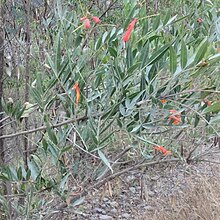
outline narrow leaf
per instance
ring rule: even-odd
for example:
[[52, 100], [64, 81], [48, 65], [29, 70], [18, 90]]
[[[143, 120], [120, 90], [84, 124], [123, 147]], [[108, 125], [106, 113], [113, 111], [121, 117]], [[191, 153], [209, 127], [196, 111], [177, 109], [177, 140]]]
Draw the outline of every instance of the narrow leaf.
[[200, 44], [196, 52], [195, 59], [194, 58], [194, 63], [197, 64], [200, 60], [201, 62], [201, 60], [204, 56], [207, 50], [208, 46], [208, 41], [206, 37]]
[[186, 66], [187, 62], [187, 48], [185, 43], [184, 40], [182, 40], [181, 45], [181, 52], [180, 57], [181, 67], [182, 69]]
[[104, 163], [111, 171], [113, 174], [113, 171], [110, 164], [108, 159], [106, 157], [101, 150], [98, 150], [98, 154], [101, 159]]
[[160, 59], [166, 52], [172, 44], [174, 42], [170, 43], [169, 43], [165, 45], [155, 52], [153, 54], [150, 58], [147, 64], [147, 66], [148, 66], [154, 63]]
[[170, 48], [170, 71], [172, 74], [175, 73], [175, 72], [177, 68], [177, 55], [175, 50], [172, 45]]
[[83, 203], [85, 199], [85, 197], [82, 197], [80, 198], [75, 201], [74, 202], [72, 205], [74, 207], [79, 205]]
[[40, 172], [40, 171], [36, 164], [32, 159], [32, 161], [28, 160], [28, 168], [29, 168], [31, 172], [31, 176], [34, 181], [36, 180]]

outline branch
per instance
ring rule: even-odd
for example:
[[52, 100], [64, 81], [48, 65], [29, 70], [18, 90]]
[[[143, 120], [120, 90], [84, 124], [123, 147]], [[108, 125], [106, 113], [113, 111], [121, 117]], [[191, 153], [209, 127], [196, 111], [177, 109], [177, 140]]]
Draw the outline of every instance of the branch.
[[111, 2], [108, 7], [99, 18], [102, 18], [114, 5], [115, 4], [116, 4], [118, 0], [114, 0], [116, 1]]
[[2, 123], [7, 120], [11, 118], [8, 116], [0, 120], [0, 123]]
[[[11, 138], [19, 136], [28, 134], [40, 131], [46, 130], [47, 128], [47, 126], [43, 126], [33, 129], [31, 129], [26, 131], [22, 131], [17, 133], [6, 135], [4, 135], [0, 136], [0, 140], [3, 139]], [[82, 117], [71, 119], [65, 121], [60, 123], [54, 124], [56, 125], [51, 125], [50, 128], [55, 128], [75, 122], [82, 121], [80, 120], [85, 120], [89, 118], [88, 116], [82, 116]], [[102, 113], [98, 113], [100, 114], [97, 114], [91, 117], [99, 116], [103, 114]]]
[[174, 158], [170, 159], [164, 160], [159, 160], [151, 162], [145, 163], [139, 163], [133, 166], [127, 168], [111, 175], [107, 177], [104, 177], [106, 178], [99, 181], [90, 187], [88, 187], [87, 191], [88, 191], [94, 188], [100, 187], [100, 186], [105, 184], [107, 182], [123, 174], [133, 170], [142, 168], [143, 167], [152, 166], [158, 164], [173, 162], [178, 162], [181, 160], [178, 158]]

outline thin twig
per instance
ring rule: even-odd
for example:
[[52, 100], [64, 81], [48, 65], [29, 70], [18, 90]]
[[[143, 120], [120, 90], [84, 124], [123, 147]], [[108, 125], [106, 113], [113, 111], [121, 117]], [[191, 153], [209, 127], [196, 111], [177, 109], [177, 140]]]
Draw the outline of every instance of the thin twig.
[[220, 161], [216, 161], [201, 159], [203, 160], [198, 160], [201, 162], [207, 162], [216, 164], [220, 164]]
[[116, 1], [111, 2], [108, 7], [99, 18], [102, 18], [114, 5], [115, 4], [116, 4], [118, 0], [114, 0]]
[[11, 117], [8, 116], [0, 120], [0, 123], [2, 123]]
[[114, 163], [115, 163], [120, 159], [121, 159], [122, 156], [129, 151], [132, 147], [130, 146], [126, 148], [119, 154], [114, 158]]

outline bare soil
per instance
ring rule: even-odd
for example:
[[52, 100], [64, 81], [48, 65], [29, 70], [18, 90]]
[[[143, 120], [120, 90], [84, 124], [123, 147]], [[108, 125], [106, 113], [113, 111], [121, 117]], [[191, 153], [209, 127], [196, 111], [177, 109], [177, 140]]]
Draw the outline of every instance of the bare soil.
[[122, 220], [174, 220], [220, 220], [220, 167], [218, 163], [212, 163], [206, 161], [210, 161], [220, 162], [218, 153], [214, 157], [210, 157], [204, 162], [193, 164], [178, 164], [174, 165], [168, 164], [164, 165], [158, 164], [152, 167], [134, 171], [119, 177], [107, 183], [99, 189], [95, 190], [86, 196], [85, 200], [81, 205], [63, 210], [58, 210], [54, 213], [54, 217], [50, 219], [107, 220], [121, 219]]

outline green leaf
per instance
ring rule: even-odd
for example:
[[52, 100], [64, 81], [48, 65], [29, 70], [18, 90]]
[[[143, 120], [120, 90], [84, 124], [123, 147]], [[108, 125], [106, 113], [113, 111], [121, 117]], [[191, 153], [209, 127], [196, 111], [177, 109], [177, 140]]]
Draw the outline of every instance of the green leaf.
[[34, 181], [35, 181], [40, 173], [40, 169], [39, 168], [35, 162], [34, 160], [28, 160], [28, 167], [31, 172], [31, 176]]
[[47, 122], [47, 132], [49, 137], [52, 142], [56, 145], [58, 144], [57, 138], [54, 132], [51, 128]]
[[137, 63], [136, 63], [133, 65], [127, 70], [128, 74], [130, 74], [134, 72], [140, 65], [142, 63], [139, 62]]
[[220, 110], [220, 102], [216, 103], [215, 103], [208, 107], [204, 109], [203, 113], [205, 114], [208, 113], [212, 112], [213, 113], [218, 113]]
[[220, 113], [218, 114], [212, 118], [211, 117], [210, 123], [213, 124], [218, 123], [219, 125], [220, 121]]
[[69, 146], [64, 147], [61, 151], [62, 154], [69, 151], [72, 147], [71, 145]]
[[128, 69], [132, 66], [133, 62], [133, 59], [132, 50], [129, 43], [128, 45], [127, 43], [126, 54], [126, 61], [127, 69]]
[[172, 45], [170, 48], [170, 71], [173, 75], [174, 74], [177, 68], [177, 55], [175, 50]]
[[142, 92], [137, 93], [137, 95], [133, 98], [129, 104], [128, 108], [133, 109], [137, 103], [138, 101], [145, 91], [140, 91]]
[[59, 149], [51, 143], [51, 145], [50, 143], [48, 147], [53, 157], [55, 163], [57, 163], [57, 162], [59, 159]]
[[8, 174], [11, 178], [13, 181], [17, 181], [18, 179], [17, 172], [15, 168], [15, 167], [10, 166], [8, 170]]
[[171, 14], [171, 10], [169, 9], [166, 14], [163, 21], [163, 25], [166, 25], [168, 22], [170, 18]]
[[110, 47], [109, 46], [108, 50], [111, 56], [113, 56], [115, 59], [117, 56], [117, 52], [114, 48]]
[[83, 203], [85, 199], [85, 197], [80, 197], [80, 198], [74, 201], [72, 205], [74, 207], [79, 205]]
[[195, 115], [194, 127], [197, 127], [198, 123], [199, 125], [200, 118], [198, 114]]
[[167, 26], [171, 24], [176, 22], [176, 19], [178, 15], [174, 15], [176, 16], [171, 17], [164, 26]]
[[56, 39], [55, 45], [56, 51], [56, 56], [55, 60], [56, 58], [55, 64], [56, 62], [56, 70], [58, 71], [60, 70], [61, 56], [61, 46], [60, 41], [61, 37], [60, 36], [60, 32], [58, 32]]
[[160, 59], [167, 51], [174, 42], [174, 41], [165, 45], [155, 52], [153, 54], [148, 61], [147, 65], [149, 66], [150, 65], [154, 63]]
[[158, 15], [154, 20], [153, 24], [152, 29], [155, 30], [159, 27], [160, 21], [160, 16]]
[[31, 176], [31, 170], [29, 169], [26, 174], [26, 180], [29, 180]]
[[17, 171], [17, 174], [18, 180], [22, 180], [22, 168], [20, 166]]
[[182, 40], [181, 45], [181, 52], [180, 57], [181, 67], [182, 69], [186, 66], [187, 62], [187, 48], [185, 43], [184, 40]]
[[104, 42], [106, 41], [108, 36], [108, 32], [105, 32], [102, 37], [102, 43], [106, 43]]
[[141, 52], [141, 57], [142, 63], [141, 64], [141, 68], [144, 68], [146, 65], [146, 63], [149, 58], [149, 40], [145, 45]]
[[133, 19], [132, 18], [136, 9], [136, 7], [132, 7], [128, 15], [126, 16], [127, 18], [124, 24], [124, 26], [127, 30], [128, 25], [130, 24]]
[[49, 65], [54, 73], [56, 75], [57, 75], [57, 71], [58, 72], [54, 63], [50, 55], [48, 54], [47, 53], [47, 58]]
[[25, 118], [29, 117], [29, 116], [35, 109], [35, 105], [30, 103], [27, 103], [25, 106], [24, 112], [23, 110], [21, 117], [20, 115], [20, 118], [24, 118], [27, 117]]
[[208, 46], [208, 41], [206, 37], [200, 44], [196, 52], [196, 54], [194, 60], [194, 64], [196, 64], [200, 61], [201, 61], [205, 54], [207, 50]]
[[65, 187], [67, 181], [70, 174], [68, 174], [64, 176], [61, 181], [59, 187], [59, 189], [63, 190]]
[[80, 44], [83, 38], [83, 36], [81, 34], [80, 32], [76, 38], [75, 43], [75, 47], [78, 47]]
[[104, 163], [111, 171], [113, 174], [113, 171], [110, 164], [108, 159], [106, 157], [102, 152], [101, 150], [98, 150], [98, 154], [101, 159]]
[[[113, 131], [109, 134], [105, 137], [105, 138], [100, 141], [100, 145], [101, 145], [105, 144], [106, 146], [106, 141], [107, 143], [108, 139], [112, 138], [110, 137], [115, 134], [115, 131]], [[102, 147], [103, 149], [103, 146]]]
[[95, 49], [96, 50], [97, 50], [101, 47], [102, 43], [102, 38], [101, 36], [98, 40], [97, 42], [96, 40]]

